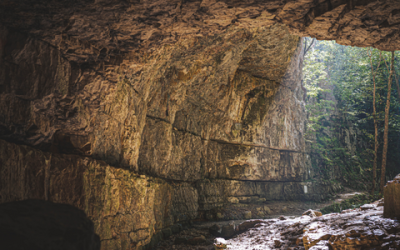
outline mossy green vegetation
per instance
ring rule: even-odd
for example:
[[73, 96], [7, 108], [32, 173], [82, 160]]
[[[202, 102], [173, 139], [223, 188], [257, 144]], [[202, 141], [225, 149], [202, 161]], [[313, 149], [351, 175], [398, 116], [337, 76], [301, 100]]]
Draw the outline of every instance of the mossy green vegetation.
[[357, 194], [359, 195], [354, 195], [352, 198], [341, 201], [343, 202], [338, 203], [336, 202], [329, 206], [322, 208], [321, 211], [324, 214], [335, 213], [339, 213], [344, 210], [349, 209], [353, 209], [358, 208], [363, 205], [371, 203], [381, 198], [382, 197], [377, 194], [373, 195], [365, 194]]

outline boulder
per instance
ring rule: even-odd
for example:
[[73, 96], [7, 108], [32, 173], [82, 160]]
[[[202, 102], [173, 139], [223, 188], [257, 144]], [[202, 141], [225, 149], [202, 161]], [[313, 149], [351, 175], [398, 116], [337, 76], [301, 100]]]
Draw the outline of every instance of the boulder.
[[230, 223], [227, 225], [222, 226], [222, 230], [221, 237], [225, 238], [225, 239], [233, 237], [236, 233], [237, 233], [235, 224], [234, 223]]
[[215, 250], [226, 249], [227, 247], [227, 241], [225, 239], [221, 238], [216, 238], [214, 241], [214, 248]]
[[221, 227], [216, 224], [215, 224], [209, 228], [209, 230], [210, 234], [211, 234], [217, 237], [221, 237], [222, 229]]
[[400, 219], [400, 174], [394, 178], [394, 180], [388, 182], [385, 187], [384, 190], [384, 217], [387, 218], [395, 218]]
[[361, 210], [367, 210], [374, 209], [377, 207], [375, 205], [371, 204], [365, 204], [361, 206], [360, 207]]
[[318, 211], [315, 211], [310, 209], [310, 210], [305, 211], [302, 215], [304, 216], [306, 215], [312, 217], [312, 218], [322, 216], [322, 213]]

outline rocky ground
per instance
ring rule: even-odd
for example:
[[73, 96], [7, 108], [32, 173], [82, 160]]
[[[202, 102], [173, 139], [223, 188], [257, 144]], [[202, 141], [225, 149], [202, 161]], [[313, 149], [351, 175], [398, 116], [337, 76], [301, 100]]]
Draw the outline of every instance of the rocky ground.
[[[313, 250], [324, 249], [400, 249], [400, 223], [395, 220], [383, 218], [383, 200], [370, 204], [366, 204], [358, 208], [345, 210], [340, 213], [334, 213], [323, 215], [316, 211], [302, 214], [308, 208], [318, 209], [345, 200], [350, 199], [359, 193], [353, 192], [340, 195], [333, 201], [317, 204], [294, 202], [282, 202], [269, 204], [271, 214], [267, 216], [267, 219], [208, 222], [198, 222], [185, 228], [180, 233], [173, 235], [167, 240], [160, 242], [157, 248], [159, 250], [170, 249], [209, 250], [214, 249], [215, 242], [220, 242], [222, 247], [225, 243], [228, 249], [309, 249]], [[285, 212], [281, 211], [284, 206], [287, 210]]]

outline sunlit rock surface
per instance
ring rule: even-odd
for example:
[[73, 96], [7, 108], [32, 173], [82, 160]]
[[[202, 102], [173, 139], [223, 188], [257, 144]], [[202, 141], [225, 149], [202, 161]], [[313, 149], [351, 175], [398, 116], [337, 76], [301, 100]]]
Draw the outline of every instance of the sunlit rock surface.
[[[128, 60], [118, 66], [113, 67], [116, 78], [98, 69], [68, 61], [60, 51], [43, 42], [4, 28], [2, 43], [3, 57], [1, 71], [1, 136], [8, 140], [20, 142], [48, 151], [86, 155], [138, 172], [173, 180], [191, 181], [206, 178], [217, 178], [247, 180], [299, 181], [307, 179], [309, 174], [309, 157], [304, 151], [304, 105], [301, 81], [302, 48], [300, 39], [289, 34], [286, 28], [280, 24], [254, 30], [232, 28], [218, 36], [188, 39], [171, 46], [163, 47], [140, 63]], [[105, 69], [100, 61], [98, 65]]]
[[271, 220], [265, 220], [255, 225], [252, 229], [233, 238], [227, 241], [228, 249], [304, 249], [308, 250], [327, 249], [396, 249], [400, 248], [400, 224], [398, 220], [387, 219], [383, 218], [383, 207], [377, 207], [373, 204], [370, 209], [357, 209], [344, 211], [339, 214], [329, 214], [318, 217], [311, 217], [307, 215], [298, 218], [282, 220], [277, 219]]

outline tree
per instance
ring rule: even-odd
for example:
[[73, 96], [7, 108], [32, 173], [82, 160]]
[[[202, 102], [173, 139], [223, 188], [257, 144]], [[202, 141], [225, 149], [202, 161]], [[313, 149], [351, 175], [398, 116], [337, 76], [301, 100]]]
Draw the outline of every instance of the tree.
[[[311, 154], [311, 161], [315, 175], [312, 179], [319, 178], [330, 180], [334, 177], [340, 177], [339, 181], [350, 187], [360, 189], [377, 190], [381, 185], [375, 183], [384, 176], [394, 176], [399, 173], [400, 157], [400, 103], [400, 88], [393, 88], [389, 90], [398, 92], [389, 97], [389, 105], [383, 96], [387, 96], [389, 88], [388, 83], [390, 72], [390, 67], [382, 67], [383, 63], [389, 65], [391, 53], [373, 49], [342, 46], [330, 41], [315, 41], [310, 47], [311, 39], [309, 39], [305, 48], [308, 52], [305, 55], [303, 72], [304, 76], [304, 85], [307, 90], [306, 107], [308, 118], [307, 122], [306, 141]], [[391, 135], [386, 137], [386, 158], [385, 173], [381, 171], [380, 166], [383, 156], [383, 137], [385, 131]], [[391, 80], [398, 79], [395, 70], [400, 70], [400, 60], [395, 56]]]
[[394, 68], [394, 60], [395, 56], [393, 51], [391, 54], [390, 70], [388, 84], [388, 88], [386, 104], [385, 111], [384, 135], [383, 150], [382, 157], [381, 176], [380, 187], [380, 191], [383, 195], [383, 190], [385, 183], [385, 175], [387, 159], [388, 140], [389, 120], [390, 103], [391, 91], [392, 79]]
[[[376, 78], [376, 73], [374, 73], [374, 70], [372, 56], [372, 52], [370, 48], [369, 53], [371, 68], [371, 70], [373, 82], [373, 110], [374, 130], [374, 152], [373, 171], [372, 169], [373, 174], [372, 183], [372, 187], [371, 194], [374, 194], [376, 185], [376, 178], [377, 160], [379, 143], [378, 140], [378, 121], [376, 115], [376, 81], [375, 76]], [[377, 69], [378, 71], [381, 61], [382, 54], [380, 52], [378, 67], [377, 65]]]

